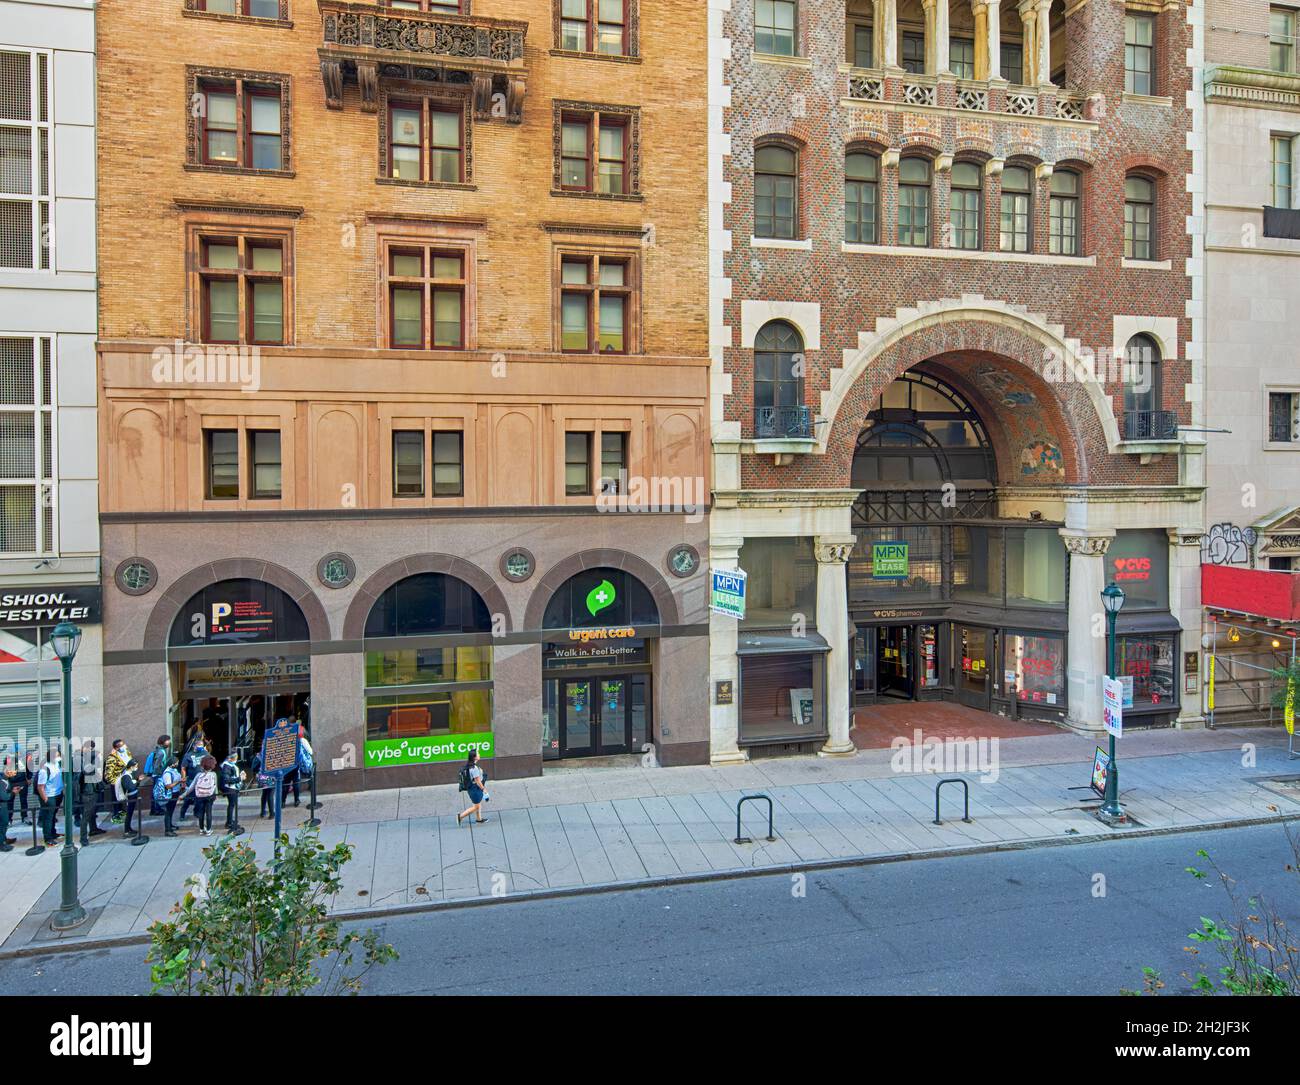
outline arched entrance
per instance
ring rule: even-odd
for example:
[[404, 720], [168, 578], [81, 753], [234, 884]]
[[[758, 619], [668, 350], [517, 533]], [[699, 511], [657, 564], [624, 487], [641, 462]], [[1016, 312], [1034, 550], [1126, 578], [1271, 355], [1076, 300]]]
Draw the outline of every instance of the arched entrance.
[[556, 589], [546, 604], [542, 625], [547, 637], [543, 645], [543, 761], [636, 752], [653, 739], [652, 697], [655, 648], [661, 616], [651, 591], [632, 573], [612, 567], [595, 567], [573, 575]]
[[851, 512], [856, 542], [848, 564], [849, 615], [855, 627], [852, 678], [855, 704], [870, 704], [885, 700], [953, 700], [982, 710], [1060, 720], [1066, 714], [1067, 558], [1059, 527], [1040, 513], [1017, 517], [1005, 491], [1023, 480], [1064, 481], [1061, 447], [1048, 433], [1038, 437], [1043, 419], [1034, 412], [1034, 394], [1011, 374], [989, 364], [959, 375], [936, 363], [922, 363], [887, 384], [864, 417], [853, 458], [851, 483], [862, 490]]
[[178, 752], [199, 727], [203, 730], [215, 756], [222, 758], [233, 747], [242, 763], [247, 763], [261, 746], [263, 730], [278, 719], [295, 719], [310, 730], [310, 631], [300, 605], [279, 587], [253, 578], [232, 578], [209, 584], [193, 595], [174, 617], [167, 640], [167, 659], [179, 708], [173, 741]]
[[487, 606], [477, 591], [464, 581], [439, 571], [412, 575], [390, 585], [375, 599], [366, 617], [363, 639], [365, 666], [365, 765], [368, 769], [463, 760], [472, 747], [486, 757], [493, 756], [493, 668], [492, 623]]

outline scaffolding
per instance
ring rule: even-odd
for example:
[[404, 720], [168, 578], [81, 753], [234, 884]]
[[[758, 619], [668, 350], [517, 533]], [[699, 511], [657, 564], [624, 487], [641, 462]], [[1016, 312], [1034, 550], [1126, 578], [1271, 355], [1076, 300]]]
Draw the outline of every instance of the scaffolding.
[[[1204, 644], [1209, 652], [1206, 670], [1206, 701], [1208, 726], [1256, 723], [1277, 724], [1278, 695], [1283, 687], [1279, 672], [1294, 672], [1300, 631], [1284, 627], [1274, 620], [1229, 612], [1207, 612]], [[1293, 723], [1288, 729], [1288, 748], [1291, 759], [1296, 757]]]

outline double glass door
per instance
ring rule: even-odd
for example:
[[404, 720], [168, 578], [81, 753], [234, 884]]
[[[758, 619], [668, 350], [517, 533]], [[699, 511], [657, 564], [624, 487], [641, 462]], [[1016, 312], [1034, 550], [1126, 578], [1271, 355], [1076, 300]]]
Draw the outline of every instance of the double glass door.
[[625, 753], [638, 748], [648, 737], [648, 674], [631, 674], [567, 679], [560, 680], [560, 716], [559, 739], [561, 757], [592, 756]]

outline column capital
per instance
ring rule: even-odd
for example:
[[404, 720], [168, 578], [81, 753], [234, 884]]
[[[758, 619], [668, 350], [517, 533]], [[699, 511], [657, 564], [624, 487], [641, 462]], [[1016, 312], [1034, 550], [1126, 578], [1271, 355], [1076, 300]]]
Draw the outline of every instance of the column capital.
[[1092, 532], [1062, 528], [1057, 531], [1063, 540], [1068, 553], [1072, 555], [1101, 557], [1107, 553], [1110, 543], [1115, 536], [1115, 531]]
[[856, 542], [856, 536], [851, 534], [843, 535], [820, 535], [814, 538], [814, 551], [817, 562], [824, 565], [839, 564], [846, 563]]

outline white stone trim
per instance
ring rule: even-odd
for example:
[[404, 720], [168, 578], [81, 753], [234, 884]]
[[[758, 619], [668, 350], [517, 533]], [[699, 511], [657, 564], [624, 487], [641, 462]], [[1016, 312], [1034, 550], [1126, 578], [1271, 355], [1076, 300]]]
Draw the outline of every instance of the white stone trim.
[[820, 350], [820, 304], [811, 302], [743, 300], [741, 304], [742, 318], [741, 340], [740, 345], [743, 349], [753, 349], [757, 333], [764, 325], [773, 320], [784, 320], [797, 327], [803, 339], [805, 351]]
[[1172, 260], [1148, 260], [1128, 258], [1122, 258], [1122, 268], [1129, 269], [1159, 271], [1172, 271]]
[[1113, 319], [1113, 340], [1112, 347], [1115, 359], [1123, 359], [1128, 342], [1135, 334], [1147, 334], [1157, 341], [1163, 361], [1178, 359], [1177, 318], [1163, 317], [1115, 315]]
[[846, 253], [873, 255], [924, 256], [948, 259], [965, 259], [1009, 263], [1032, 264], [1077, 267], [1096, 267], [1096, 256], [1075, 257], [1044, 254], [1013, 253], [997, 251], [868, 244], [841, 242], [841, 250]]
[[813, 248], [812, 238], [798, 239], [787, 239], [751, 237], [749, 246], [753, 249], [767, 249], [801, 251], [811, 252]]

